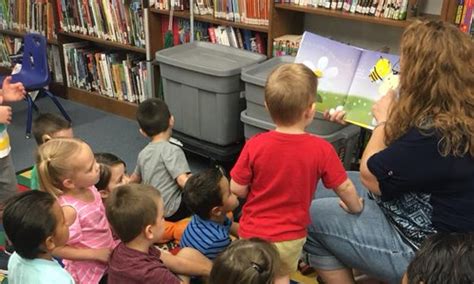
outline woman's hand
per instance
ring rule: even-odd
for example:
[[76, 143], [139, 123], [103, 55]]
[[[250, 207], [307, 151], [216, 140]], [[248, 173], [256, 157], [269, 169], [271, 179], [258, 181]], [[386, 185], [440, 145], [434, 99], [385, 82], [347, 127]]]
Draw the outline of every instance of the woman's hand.
[[377, 122], [378, 123], [384, 122], [387, 120], [388, 114], [392, 105], [393, 101], [395, 100], [396, 94], [394, 90], [389, 90], [386, 95], [382, 96], [378, 101], [376, 101], [372, 107], [372, 111], [373, 115]]

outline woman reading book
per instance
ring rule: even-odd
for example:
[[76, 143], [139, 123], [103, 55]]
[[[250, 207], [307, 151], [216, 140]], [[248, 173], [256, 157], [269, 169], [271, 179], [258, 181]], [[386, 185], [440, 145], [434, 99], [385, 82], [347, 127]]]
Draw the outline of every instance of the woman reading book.
[[[349, 215], [339, 208], [339, 199], [317, 196], [311, 207], [312, 221], [305, 249], [309, 256], [310, 265], [314, 266], [325, 283], [353, 283], [352, 267], [390, 283], [399, 283], [410, 261], [422, 243], [429, 235], [439, 232], [474, 232], [474, 51], [473, 42], [455, 27], [446, 22], [436, 21], [421, 22], [417, 20], [404, 31], [401, 42], [400, 83], [398, 92], [390, 91], [373, 106], [372, 111], [377, 124], [362, 156], [360, 170], [361, 187], [367, 191], [363, 213], [356, 215]], [[332, 120], [342, 122], [344, 113], [338, 112], [326, 116]]]

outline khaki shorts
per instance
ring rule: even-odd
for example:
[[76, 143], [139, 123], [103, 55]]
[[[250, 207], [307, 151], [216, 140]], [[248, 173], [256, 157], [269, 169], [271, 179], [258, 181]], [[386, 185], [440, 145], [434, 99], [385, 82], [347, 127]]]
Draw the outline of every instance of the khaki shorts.
[[289, 274], [293, 273], [293, 272], [297, 271], [298, 262], [304, 245], [306, 241], [306, 237], [298, 239], [289, 241], [277, 242], [273, 243], [276, 247], [280, 255], [281, 261], [285, 264]]

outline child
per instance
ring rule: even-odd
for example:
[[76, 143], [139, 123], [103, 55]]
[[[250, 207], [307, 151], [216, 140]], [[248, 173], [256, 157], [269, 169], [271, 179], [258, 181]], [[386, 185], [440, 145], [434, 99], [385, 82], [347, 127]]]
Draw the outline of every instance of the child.
[[12, 116], [11, 106], [3, 106], [3, 102], [10, 102], [19, 101], [23, 99], [25, 95], [25, 89], [22, 83], [11, 83], [12, 78], [9, 76], [4, 79], [2, 87], [0, 90], [0, 220], [2, 215], [4, 201], [17, 192], [17, 184], [15, 172], [12, 160], [10, 154], [11, 147], [6, 125], [10, 124]]
[[225, 177], [221, 168], [213, 168], [192, 176], [188, 180], [184, 188], [183, 199], [188, 208], [193, 212], [192, 220], [186, 228], [182, 237], [181, 242], [181, 247], [192, 247], [198, 250], [208, 258], [213, 259], [231, 243], [229, 231], [235, 236], [237, 236], [238, 224], [229, 219], [226, 214], [233, 211], [240, 204], [237, 198], [230, 190], [228, 178]]
[[265, 284], [282, 283], [278, 274], [281, 269], [282, 264], [276, 247], [272, 244], [261, 239], [255, 238], [243, 239], [234, 241], [228, 248], [215, 259], [209, 280], [209, 284], [218, 284], [222, 283], [231, 284]]
[[301, 64], [284, 64], [275, 69], [270, 75], [265, 87], [265, 103], [276, 126], [275, 130], [257, 135], [247, 141], [231, 173], [231, 191], [241, 198], [247, 198], [240, 221], [239, 236], [243, 238], [258, 237], [275, 243], [281, 258], [287, 265], [291, 272], [296, 270], [298, 261], [306, 236], [306, 227], [310, 223], [309, 208], [318, 181], [320, 177], [327, 188], [332, 188], [341, 199], [341, 207], [350, 213], [360, 213], [363, 207], [362, 200], [357, 194], [354, 186], [348, 178], [335, 150], [329, 142], [305, 132], [305, 128], [313, 121], [316, 106], [313, 102], [317, 87], [317, 79], [310, 69]]
[[145, 283], [164, 283], [168, 284], [189, 282], [189, 278], [183, 277], [181, 279], [171, 272], [189, 275], [209, 275], [212, 263], [195, 250], [188, 248], [181, 249], [177, 256], [162, 252], [153, 246], [161, 237], [164, 231], [164, 222], [163, 218], [164, 208], [160, 192], [152, 186], [137, 184], [121, 185], [113, 191], [107, 201], [107, 217], [115, 232], [122, 241], [112, 253], [109, 265], [108, 283], [120, 284]]
[[402, 283], [415, 284], [419, 284], [423, 283], [430, 284], [470, 284], [474, 283], [474, 233], [468, 233], [462, 234], [458, 233], [438, 233], [426, 239], [423, 244], [417, 252], [415, 257], [408, 267], [407, 272], [404, 276]]
[[56, 248], [65, 245], [69, 236], [68, 230], [61, 207], [53, 196], [47, 193], [38, 191], [27, 191], [14, 196], [7, 201], [5, 207], [3, 223], [7, 236], [13, 244], [16, 250], [10, 257], [8, 265], [8, 282], [12, 284], [55, 283], [75, 283], [70, 274], [57, 263], [52, 256], [52, 251]]
[[126, 165], [124, 161], [115, 155], [110, 153], [95, 153], [94, 155], [96, 160], [100, 165], [100, 176], [99, 180], [95, 185], [101, 196], [104, 202], [108, 197], [114, 188], [121, 185], [129, 183], [129, 178], [126, 173]]
[[55, 249], [53, 254], [64, 259], [65, 268], [70, 272], [76, 283], [98, 283], [105, 274], [110, 253], [114, 246], [112, 235], [105, 214], [105, 210], [100, 195], [94, 186], [99, 178], [99, 167], [90, 148], [86, 143], [76, 139], [64, 138], [49, 140], [38, 148], [37, 163], [39, 177], [41, 188], [56, 197], [62, 207], [66, 222], [69, 226], [70, 239], [65, 246]]
[[166, 222], [162, 241], [172, 240], [174, 238], [179, 238], [188, 222], [185, 218], [190, 217], [191, 213], [182, 201], [182, 192], [190, 171], [185, 155], [181, 148], [169, 142], [175, 118], [171, 115], [167, 106], [164, 102], [156, 98], [152, 98], [145, 101], [140, 104], [137, 111], [137, 119], [140, 127], [140, 131], [144, 136], [149, 137], [151, 141], [139, 154], [136, 168], [130, 179], [130, 182], [149, 184], [160, 190], [163, 198], [165, 211], [164, 215]]
[[[61, 117], [51, 113], [43, 113], [38, 116], [33, 122], [32, 129], [32, 133], [38, 146], [54, 138], [73, 138], [74, 136], [71, 123]], [[37, 169], [36, 165], [34, 165], [31, 171], [30, 189], [35, 190], [39, 189], [39, 185]]]

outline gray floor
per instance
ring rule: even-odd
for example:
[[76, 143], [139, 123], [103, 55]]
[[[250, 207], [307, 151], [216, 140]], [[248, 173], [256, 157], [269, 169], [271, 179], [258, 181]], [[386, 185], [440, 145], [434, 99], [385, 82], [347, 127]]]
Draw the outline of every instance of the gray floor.
[[[140, 135], [136, 121], [128, 119], [98, 110], [72, 101], [60, 99], [60, 101], [72, 119], [75, 136], [85, 140], [92, 148], [94, 152], [110, 152], [115, 154], [124, 160], [127, 164], [128, 171], [132, 172], [135, 166], [137, 156], [140, 150], [148, 143], [148, 139]], [[33, 138], [29, 139], [25, 138], [27, 108], [27, 103], [23, 101], [12, 104], [13, 114], [13, 120], [12, 124], [8, 126], [12, 149], [11, 153], [16, 171], [18, 171], [32, 166], [34, 162], [34, 153], [36, 148], [36, 144]], [[188, 161], [193, 172], [199, 171], [208, 166], [209, 161], [200, 157], [187, 154]], [[41, 112], [51, 112], [60, 114], [53, 102], [46, 98], [42, 98], [36, 102]]]

